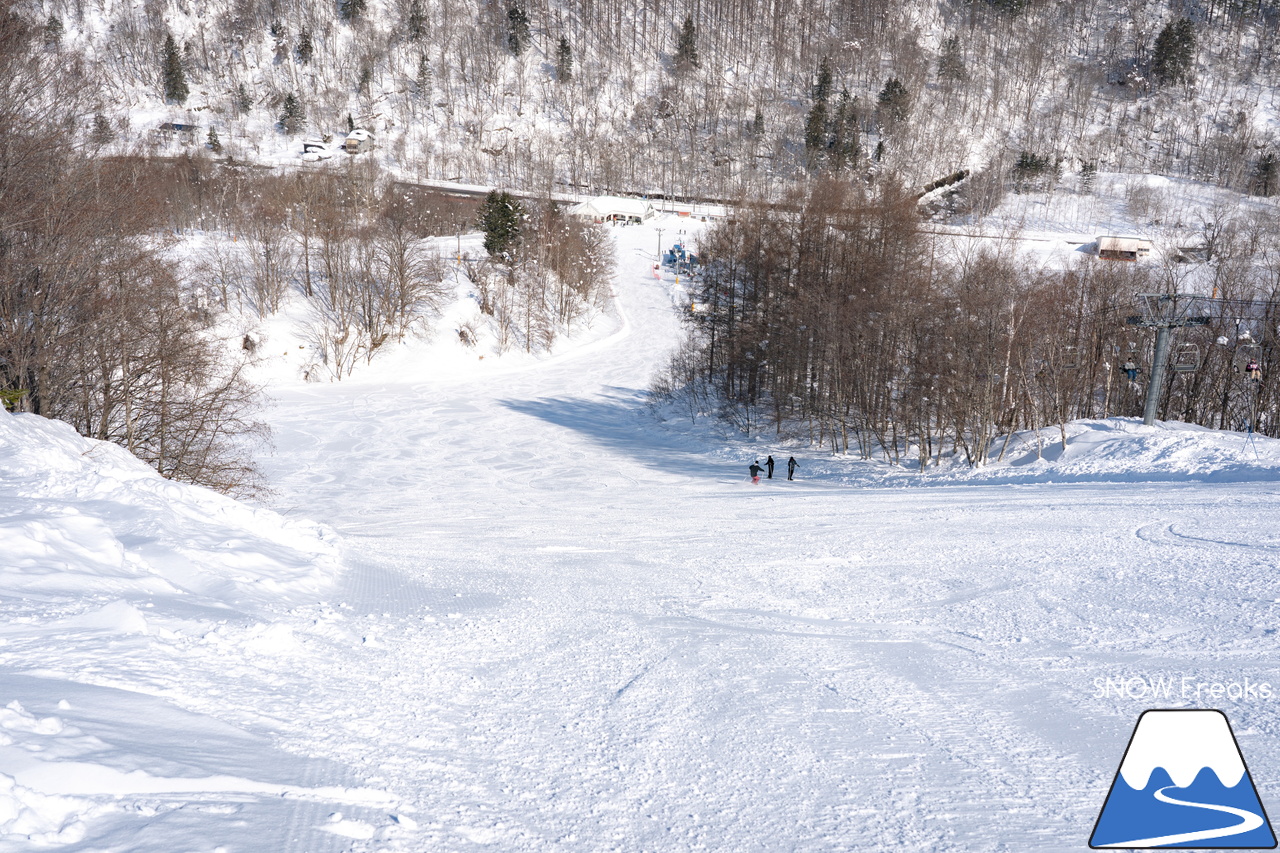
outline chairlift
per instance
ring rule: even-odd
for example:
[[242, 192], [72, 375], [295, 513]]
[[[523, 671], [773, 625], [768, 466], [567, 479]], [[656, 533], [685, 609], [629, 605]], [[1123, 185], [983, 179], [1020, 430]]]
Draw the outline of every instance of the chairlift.
[[1196, 371], [1200, 366], [1201, 360], [1199, 347], [1195, 344], [1187, 343], [1179, 346], [1173, 360], [1173, 371], [1181, 373], [1190, 373]]
[[1064, 369], [1073, 370], [1079, 368], [1079, 354], [1078, 349], [1075, 345], [1062, 346], [1059, 362], [1059, 368]]

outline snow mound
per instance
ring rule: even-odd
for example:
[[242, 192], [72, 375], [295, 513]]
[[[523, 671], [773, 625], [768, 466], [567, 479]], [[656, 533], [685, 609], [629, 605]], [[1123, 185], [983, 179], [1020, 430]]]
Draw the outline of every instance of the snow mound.
[[324, 587], [340, 567], [334, 533], [314, 523], [289, 520], [269, 510], [252, 507], [206, 489], [168, 480], [118, 446], [81, 437], [67, 424], [33, 415], [0, 412], [0, 539], [5, 545], [5, 559], [0, 567], [0, 595], [41, 593], [94, 594], [104, 596], [95, 611], [64, 620], [63, 627], [145, 634], [147, 621], [126, 599], [139, 596], [192, 594], [230, 603], [266, 602]]
[[[1179, 422], [1162, 422], [1146, 427], [1138, 419], [1114, 418], [1102, 420], [1083, 420], [1067, 423], [1065, 448], [1058, 427], [1011, 436], [1003, 460], [968, 473], [967, 480], [1082, 482], [1113, 481], [1151, 482], [1159, 481], [1238, 482], [1280, 479], [1280, 441], [1244, 433], [1221, 431]], [[1004, 439], [998, 439], [992, 456], [998, 456]]]

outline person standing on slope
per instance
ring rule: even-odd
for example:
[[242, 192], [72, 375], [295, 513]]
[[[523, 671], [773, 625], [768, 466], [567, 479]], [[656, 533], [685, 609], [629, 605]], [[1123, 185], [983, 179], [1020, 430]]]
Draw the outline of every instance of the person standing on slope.
[[766, 459], [767, 473], [767, 478], [772, 480], [775, 466], [775, 462], [772, 456], [770, 455]]
[[749, 468], [752, 482], [758, 484], [760, 478], [760, 474], [764, 469], [759, 465], [759, 461], [755, 460]]
[[788, 460], [787, 464], [788, 470], [788, 480], [794, 480], [794, 473], [798, 464], [793, 455]]

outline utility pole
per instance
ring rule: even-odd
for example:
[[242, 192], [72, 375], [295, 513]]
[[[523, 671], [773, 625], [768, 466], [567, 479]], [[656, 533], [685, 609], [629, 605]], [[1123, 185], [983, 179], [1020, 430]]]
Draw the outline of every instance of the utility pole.
[[1143, 310], [1142, 314], [1127, 318], [1126, 324], [1157, 329], [1155, 347], [1144, 407], [1143, 425], [1154, 425], [1162, 389], [1172, 329], [1188, 326], [1204, 326], [1209, 324], [1210, 317], [1200, 312], [1193, 316], [1190, 310], [1204, 298], [1189, 294], [1168, 293], [1164, 294], [1139, 294]]

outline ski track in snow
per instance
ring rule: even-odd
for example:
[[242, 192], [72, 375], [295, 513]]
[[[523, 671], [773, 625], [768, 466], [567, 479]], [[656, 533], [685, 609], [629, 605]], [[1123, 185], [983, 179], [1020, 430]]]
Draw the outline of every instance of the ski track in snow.
[[[384, 382], [371, 378], [275, 391], [276, 455], [265, 461], [281, 510], [337, 529], [347, 569], [333, 589], [244, 616], [227, 614], [216, 638], [118, 638], [106, 647], [93, 637], [0, 649], [6, 668], [142, 692], [258, 736], [293, 763], [292, 785], [385, 792], [389, 805], [304, 799], [240, 803], [242, 825], [186, 816], [232, 849], [283, 851], [562, 850], [1082, 850], [1136, 715], [1156, 700], [1096, 695], [1094, 678], [1162, 673], [1280, 682], [1275, 629], [1278, 494], [1270, 483], [1099, 483], [843, 488], [804, 479], [819, 456], [802, 453], [799, 481], [744, 482], [751, 458], [794, 452], [762, 441], [727, 452], [695, 429], [656, 425], [643, 408], [645, 387], [680, 332], [669, 289], [630, 256], [656, 243], [653, 230], [620, 228], [619, 316], [596, 343], [532, 365], [450, 377]], [[1252, 702], [1226, 708], [1240, 732], [1276, 732], [1275, 703]], [[1280, 745], [1241, 735], [1252, 767], [1280, 766]], [[264, 623], [290, 641], [283, 654], [254, 654]], [[93, 849], [130, 849], [106, 829]]]

